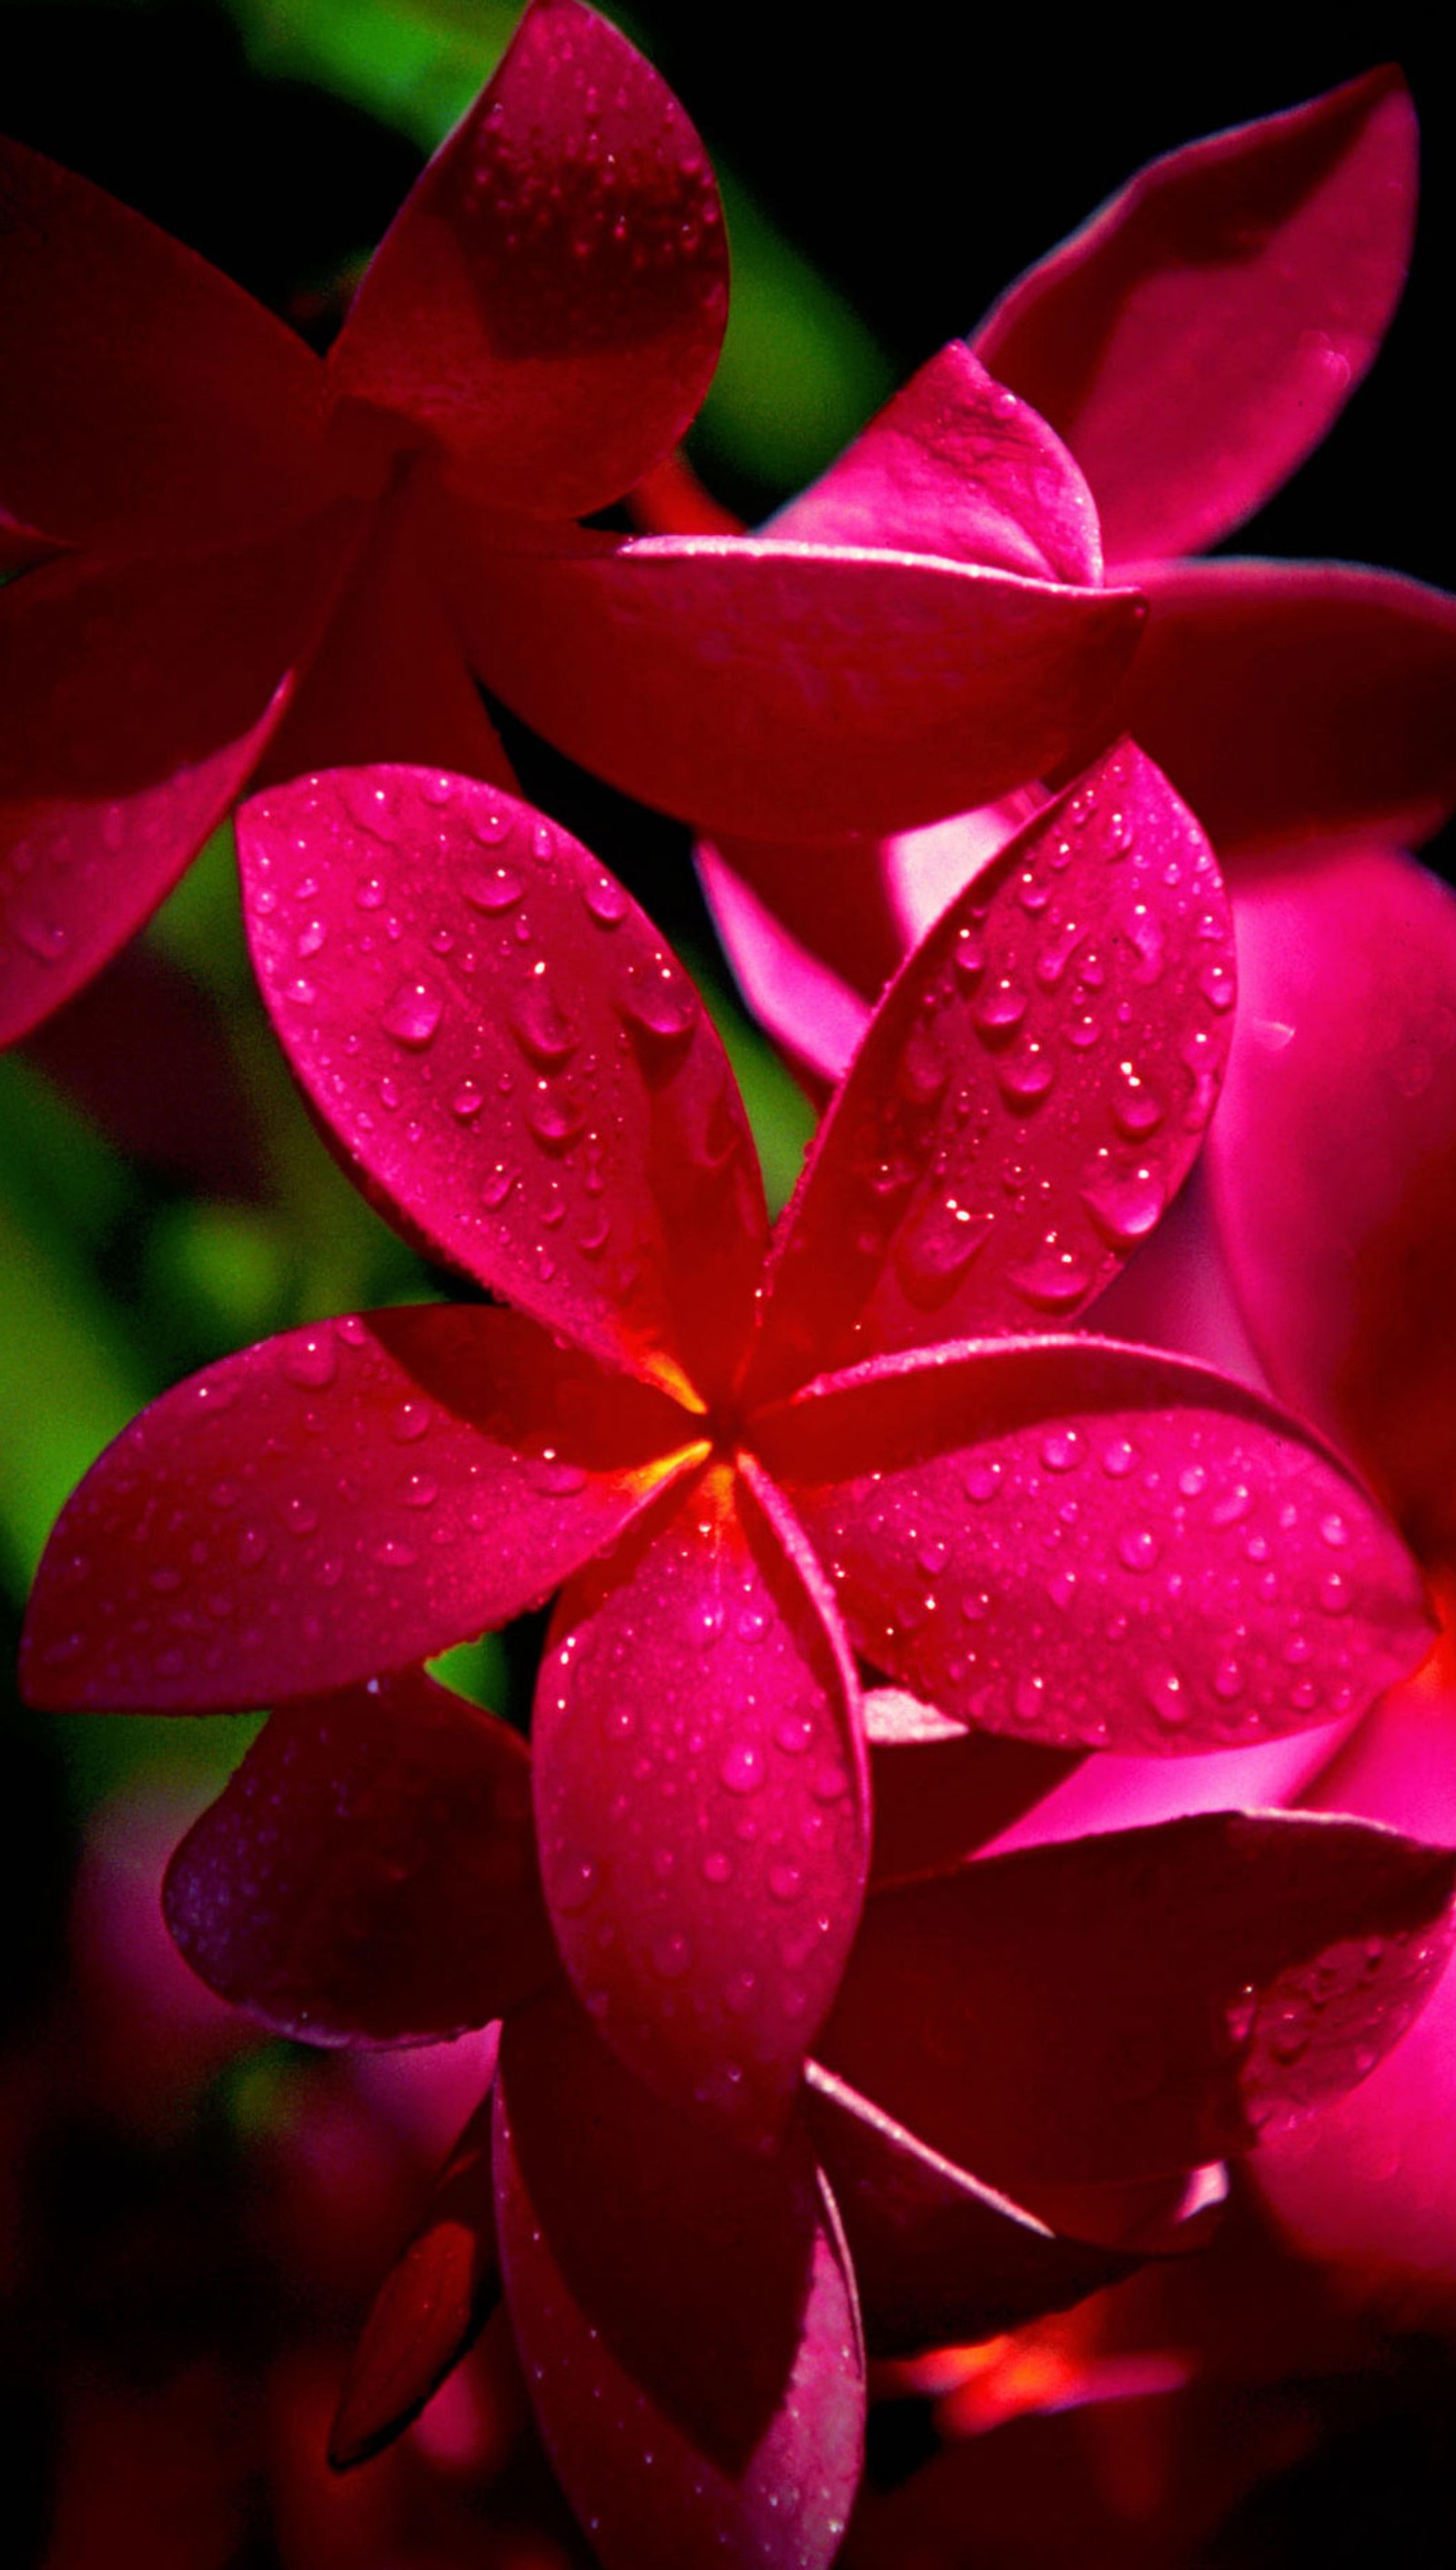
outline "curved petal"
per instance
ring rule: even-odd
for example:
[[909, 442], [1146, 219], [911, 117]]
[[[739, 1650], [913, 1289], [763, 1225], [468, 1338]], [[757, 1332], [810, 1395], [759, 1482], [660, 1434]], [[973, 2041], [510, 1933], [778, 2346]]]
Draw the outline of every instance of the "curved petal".
[[0, 1042], [22, 1035], [86, 981], [151, 914], [230, 806], [282, 716], [332, 598], [356, 526], [347, 506], [282, 539], [144, 566], [61, 557], [0, 589], [0, 692], [6, 707], [6, 747], [0, 763]]
[[255, 966], [290, 1063], [321, 1119], [382, 1202], [438, 1253], [606, 1361], [709, 1397], [729, 1378], [741, 1349], [767, 1232], [761, 1184], [741, 1102], [720, 1040], [689, 981], [637, 906], [577, 841], [501, 790], [420, 769], [368, 768], [309, 778], [250, 803], [240, 817], [239, 844]]
[[493, 2075], [484, 2098], [439, 2173], [423, 2218], [376, 2294], [346, 2376], [328, 2441], [328, 2460], [335, 2470], [350, 2469], [382, 2450], [408, 2425], [466, 2353], [500, 2299], [501, 2284], [495, 2222], [491, 2142]]
[[197, 1821], [171, 1860], [163, 1907], [173, 1938], [203, 1981], [284, 2034], [317, 2043], [433, 2041], [484, 2024], [553, 1978], [555, 1957], [540, 1896], [530, 1815], [529, 1753], [508, 1727], [415, 1671], [274, 1712], [223, 1794]]
[[931, 1704], [972, 1726], [1052, 1745], [1155, 1754], [1226, 1748], [1327, 1722], [1367, 1701], [1421, 1657], [1429, 1634], [1418, 1575], [1397, 1535], [1346, 1470], [1297, 1423], [1233, 1382], [1187, 1360], [1078, 1337], [971, 1346], [873, 1363], [759, 1419], [757, 1449], [786, 1490], [828, 1571], [854, 1647]]
[[1292, 1815], [1220, 1813], [973, 1863], [956, 1874], [872, 1894], [835, 2008], [816, 2048], [821, 2059], [933, 2147], [996, 2185], [1131, 2178], [1199, 2166], [1285, 2127], [1365, 2076], [1413, 2020], [1439, 1974], [1449, 1942], [1456, 1858], [1360, 1822]]
[[159, 545], [168, 552], [239, 540], [319, 505], [323, 366], [299, 338], [208, 262], [94, 186], [12, 141], [0, 139], [0, 343], [12, 351], [0, 428], [0, 486], [6, 511], [58, 545]]
[[508, 2305], [543, 2433], [561, 2481], [606, 2570], [674, 2570], [709, 2559], [736, 2570], [792, 2559], [796, 2570], [826, 2570], [843, 2530], [862, 2459], [863, 2372], [852, 2281], [800, 2133], [769, 2159], [741, 2153], [640, 2090], [566, 1997], [537, 2004], [506, 2027], [496, 2096], [495, 2165], [501, 2252]]
[[1404, 282], [1414, 221], [1416, 159], [1415, 115], [1399, 72], [1388, 65], [1300, 107], [1212, 137], [1150, 164], [1084, 227], [1012, 286], [974, 335], [986, 366], [1035, 405], [1071, 446], [1097, 494], [1109, 562], [1191, 551], [1215, 541], [1258, 507], [1323, 436], [1372, 360]]
[[1348, 1444], [1426, 1557], [1456, 1558], [1456, 898], [1436, 879], [1389, 850], [1313, 853], [1307, 862], [1249, 876], [1238, 902], [1238, 937], [1248, 993], [1210, 1168], [1219, 1230], [1254, 1343], [1277, 1388]]
[[780, 2125], [798, 2084], [802, 2055], [831, 1999], [858, 1918], [867, 1861], [866, 1789], [853, 1672], [812, 1570], [759, 1500], [723, 1468], [690, 1486], [671, 1520], [623, 1546], [564, 1595], [537, 1687], [532, 1767], [543, 1877], [558, 1941], [576, 1988], [608, 2042], [653, 2089], [755, 2137]]
[[1202, 831], [1151, 763], [1128, 743], [1020, 831], [922, 940], [879, 1005], [815, 1142], [792, 1216], [776, 1240], [751, 1383], [773, 1393], [820, 1370], [973, 1331], [1023, 1330], [1039, 1315], [1070, 1316], [1103, 1287], [1159, 1218], [1194, 1157], [1222, 1073], [1234, 985], [1230, 922], [1218, 874]]
[[774, 516], [772, 532], [795, 541], [884, 547], [994, 567], [1036, 579], [1096, 587], [1102, 580], [1102, 552], [1095, 504], [1076, 460], [1036, 412], [993, 379], [964, 341], [952, 341], [922, 367], [821, 478]]
[[569, 519], [616, 500], [668, 451], [697, 411], [715, 367], [728, 310], [728, 260], [717, 189], [698, 135], [664, 83], [616, 28], [573, 0], [535, 0], [494, 78], [419, 181], [373, 259], [329, 362], [335, 387], [425, 426], [493, 507]]
[[[705, 840], [695, 850], [700, 881], [717, 930], [747, 1008], [813, 1092], [820, 1093], [842, 1075], [869, 1022], [869, 1003], [781, 917], [752, 874], [739, 870], [737, 859], [753, 843], [731, 842], [732, 858]], [[819, 852], [764, 850], [769, 861], [787, 852], [793, 862], [807, 852], [809, 882], [833, 886], [830, 938], [847, 912], [846, 927], [861, 908], [876, 907], [876, 868], [868, 852], [847, 843]], [[869, 880], [857, 885], [852, 878], [868, 873]]]
[[515, 1314], [424, 1306], [299, 1329], [228, 1359], [161, 1398], [109, 1448], [62, 1511], [37, 1580], [25, 1640], [25, 1680], [35, 1700], [62, 1709], [91, 1706], [168, 1711], [243, 1708], [316, 1693], [405, 1666], [540, 1604], [567, 1575], [612, 1540], [663, 1479], [694, 1424], [656, 1392], [601, 1372]]
[[805, 2121], [845, 2225], [870, 2356], [908, 2356], [931, 2346], [977, 2342], [1066, 2307], [1130, 2274], [1138, 2258], [1065, 2237], [933, 2150], [837, 2077], [811, 2062], [804, 2097]]
[[1357, 835], [1409, 843], [1427, 838], [1456, 804], [1456, 598], [1395, 575], [1341, 565], [1224, 560], [1149, 566], [1136, 574], [1152, 609], [1143, 641], [1112, 715], [1164, 767], [1193, 806], [1225, 862], [1238, 850]]
[[462, 568], [458, 611], [479, 674], [532, 725], [594, 772], [710, 832], [794, 840], [905, 828], [991, 798], [1056, 765], [1087, 733], [1129, 662], [1145, 611], [1136, 592], [1069, 588], [929, 557], [755, 539], [583, 537], [548, 550], [481, 549]]

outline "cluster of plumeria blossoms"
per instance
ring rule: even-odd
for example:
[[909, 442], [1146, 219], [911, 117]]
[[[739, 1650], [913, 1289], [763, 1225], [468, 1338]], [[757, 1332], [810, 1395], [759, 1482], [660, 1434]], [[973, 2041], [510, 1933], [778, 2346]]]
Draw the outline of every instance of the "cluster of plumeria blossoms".
[[[477, 2329], [499, 2281], [559, 2478], [607, 2565], [827, 2562], [859, 2474], [865, 2355], [973, 2336], [1062, 2305], [1174, 2245], [1222, 2161], [1366, 2077], [1416, 2013], [1445, 1956], [1456, 1859], [1356, 1820], [1224, 1812], [973, 1861], [903, 1794], [927, 1722], [1072, 1751], [1239, 1750], [1363, 1706], [1427, 1647], [1421, 1582], [1398, 1536], [1330, 1450], [1239, 1383], [1184, 1359], [1037, 1326], [1093, 1297], [1141, 1235], [1144, 1196], [1176, 1188], [1198, 1147], [1227, 1044], [1228, 916], [1207, 839], [1152, 763], [1123, 743], [1037, 816], [920, 943], [876, 1010], [774, 1239], [728, 1061], [690, 983], [623, 889], [560, 828], [496, 788], [431, 769], [374, 766], [309, 777], [244, 806], [238, 830], [256, 971], [290, 1065], [344, 1161], [400, 1227], [509, 1305], [422, 1306], [303, 1328], [214, 1367], [155, 1404], [101, 1460], [61, 1516], [37, 1584], [23, 1655], [29, 1692], [54, 1707], [275, 1710], [236, 1779], [179, 1850], [165, 1892], [171, 1930], [205, 1980], [282, 2030], [327, 2043], [420, 2041], [503, 2020], [495, 2078], [373, 2314], [334, 2431], [339, 2462], [367, 2457], [417, 2410]], [[530, 1744], [425, 1674], [425, 1659], [556, 1592]]]
[[364, 758], [411, 759], [513, 783], [474, 677], [571, 753], [699, 826], [771, 835], [910, 826], [1007, 788], [1068, 754], [1124, 673], [1145, 612], [1138, 593], [1069, 581], [1059, 565], [980, 565], [951, 551], [890, 555], [853, 542], [614, 537], [577, 523], [618, 500], [670, 450], [706, 392], [727, 316], [727, 254], [717, 191], [700, 140], [664, 84], [618, 32], [574, 0], [534, 0], [496, 77], [427, 170], [382, 242], [326, 360], [195, 255], [97, 190], [16, 144], [0, 143], [0, 328], [25, 353], [0, 422], [0, 570], [24, 572], [0, 591], [0, 686], [8, 722], [0, 776], [0, 1041], [24, 1034], [91, 978], [153, 911], [243, 785]]

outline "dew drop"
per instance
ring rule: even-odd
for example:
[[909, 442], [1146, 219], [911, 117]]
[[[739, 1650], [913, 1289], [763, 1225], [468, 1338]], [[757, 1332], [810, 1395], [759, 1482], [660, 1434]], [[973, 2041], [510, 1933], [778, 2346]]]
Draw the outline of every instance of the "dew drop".
[[287, 1346], [283, 1356], [283, 1370], [290, 1380], [301, 1388], [317, 1390], [324, 1389], [334, 1380], [337, 1363], [335, 1343], [331, 1331], [309, 1332]]
[[1025, 1017], [1028, 1004], [1027, 996], [1010, 977], [1002, 976], [986, 986], [971, 1005], [972, 1022], [984, 1039], [990, 1042], [1009, 1039]]
[[1030, 1106], [1039, 1103], [1055, 1083], [1057, 1069], [1055, 1059], [1040, 1043], [1032, 1042], [1021, 1052], [1005, 1060], [998, 1066], [997, 1076], [1002, 1093], [1014, 1105]]
[[588, 913], [601, 928], [611, 930], [619, 926], [627, 915], [630, 905], [627, 893], [611, 876], [604, 873], [586, 878], [581, 885], [581, 896]]
[[434, 1040], [443, 1015], [443, 999], [438, 989], [426, 979], [414, 979], [400, 983], [382, 1014], [381, 1023], [385, 1031], [394, 1041], [411, 1050], [423, 1050]]
[[1130, 1172], [1107, 1170], [1082, 1190], [1082, 1199], [1103, 1237], [1115, 1248], [1127, 1247], [1150, 1234], [1160, 1220], [1166, 1206], [1166, 1189], [1161, 1173], [1145, 1165]]
[[1131, 1570], [1145, 1572], [1157, 1565], [1161, 1548], [1157, 1537], [1151, 1529], [1138, 1527], [1126, 1527], [1119, 1531], [1116, 1541], [1117, 1552], [1124, 1565]]
[[590, 1905], [600, 1889], [601, 1878], [598, 1866], [588, 1854], [569, 1850], [553, 1871], [552, 1884], [555, 1906], [568, 1915], [577, 1916]]
[[512, 1031], [521, 1050], [529, 1059], [544, 1068], [554, 1069], [570, 1059], [579, 1048], [580, 1038], [571, 1022], [562, 1012], [541, 974], [534, 975], [511, 1012]]
[[487, 868], [472, 864], [462, 869], [459, 885], [467, 901], [486, 916], [502, 916], [519, 903], [524, 889], [521, 877], [505, 864]]
[[750, 1739], [742, 1739], [731, 1744], [724, 1756], [720, 1766], [720, 1774], [723, 1784], [729, 1790], [741, 1796], [757, 1791], [765, 1781], [765, 1761], [761, 1743]]
[[426, 1435], [429, 1429], [431, 1415], [427, 1403], [406, 1400], [397, 1406], [389, 1416], [388, 1433], [395, 1442], [401, 1444], [415, 1443]]
[[463, 1122], [467, 1122], [480, 1112], [483, 1102], [483, 1092], [474, 1080], [466, 1079], [455, 1088], [450, 1101], [452, 1113]]
[[653, 1938], [650, 1949], [653, 1965], [660, 1975], [669, 1979], [680, 1979], [690, 1971], [693, 1959], [692, 1947], [688, 1938], [681, 1930], [667, 1930]]
[[1020, 1295], [1037, 1309], [1054, 1312], [1067, 1311], [1083, 1299], [1094, 1280], [1088, 1264], [1071, 1251], [1057, 1248], [1055, 1236], [1049, 1236], [1029, 1261], [1009, 1271], [1009, 1281]]

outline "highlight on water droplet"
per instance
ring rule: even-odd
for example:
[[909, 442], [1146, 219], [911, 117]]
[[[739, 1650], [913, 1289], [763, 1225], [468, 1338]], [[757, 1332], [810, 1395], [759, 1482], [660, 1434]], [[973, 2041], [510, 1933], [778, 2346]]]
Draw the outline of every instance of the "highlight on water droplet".
[[411, 1050], [423, 1050], [432, 1042], [440, 1025], [444, 1007], [443, 996], [437, 987], [425, 978], [401, 981], [381, 1015], [383, 1029], [394, 1041]]

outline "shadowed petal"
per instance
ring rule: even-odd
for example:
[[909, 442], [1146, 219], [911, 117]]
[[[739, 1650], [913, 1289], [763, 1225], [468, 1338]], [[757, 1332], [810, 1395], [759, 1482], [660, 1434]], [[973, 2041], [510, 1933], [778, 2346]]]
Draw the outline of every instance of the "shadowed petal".
[[496, 2096], [495, 2164], [502, 2262], [509, 2308], [544, 2436], [565, 2489], [607, 2570], [682, 2570], [685, 2562], [722, 2562], [736, 2570], [791, 2560], [797, 2570], [822, 2570], [834, 2554], [860, 2470], [864, 2386], [853, 2287], [801, 2133], [768, 2160], [743, 2154], [639, 2089], [565, 1996], [538, 2004], [507, 2026]]
[[853, 2262], [870, 2356], [901, 2356], [934, 2345], [979, 2341], [1071, 2304], [1133, 2272], [1138, 2259], [1063, 2236], [928, 2147], [830, 2072], [810, 2063], [804, 2099], [805, 2120], [842, 2218]]
[[1139, 2177], [1202, 2164], [1285, 2127], [1366, 2075], [1412, 2022], [1445, 1959], [1456, 1858], [1362, 1823], [1291, 1815], [1221, 1813], [976, 1862], [957, 1874], [872, 1894], [837, 2003], [816, 2048], [821, 2058], [934, 2148], [997, 2185]]
[[245, 1707], [322, 1691], [414, 1662], [542, 1602], [566, 1575], [610, 1541], [662, 1480], [694, 1424], [658, 1393], [599, 1371], [518, 1316], [483, 1309], [428, 1307], [323, 1323], [253, 1347], [178, 1387], [144, 1413], [105, 1454], [63, 1511], [35, 1586], [26, 1645], [26, 1679], [38, 1703], [185, 1711]]
[[1225, 862], [1234, 851], [1320, 836], [1421, 841], [1445, 818], [1456, 798], [1456, 598], [1395, 575], [1339, 565], [1226, 560], [1148, 567], [1137, 575], [1150, 598], [1150, 625], [1110, 717], [1158, 760], [1193, 806]]
[[1350, 1448], [1428, 1559], [1456, 1553], [1456, 900], [1443, 884], [1394, 851], [1315, 852], [1307, 861], [1251, 874], [1239, 901], [1238, 935], [1249, 992], [1211, 1167], [1219, 1230], [1254, 1343], [1276, 1386]]
[[815, 548], [765, 537], [618, 539], [583, 535], [572, 544], [513, 552], [498, 545], [461, 565], [458, 610], [479, 674], [531, 724], [597, 774], [710, 832], [794, 840], [910, 827], [998, 795], [1067, 757], [1095, 720], [1132, 655], [1144, 611], [1137, 593], [1064, 587], [929, 557], [851, 548]]
[[760, 1179], [740, 1100], [721, 1043], [690, 982], [637, 906], [577, 841], [501, 790], [424, 770], [374, 767], [308, 779], [251, 802], [240, 817], [239, 842], [255, 964], [289, 1060], [322, 1121], [371, 1191], [435, 1251], [609, 1363], [712, 1396], [740, 1354], [767, 1231]]
[[491, 2155], [491, 2078], [484, 2101], [467, 2124], [439, 2174], [422, 2220], [378, 2291], [349, 2367], [329, 2437], [328, 2457], [335, 2470], [346, 2470], [373, 2457], [407, 2426], [471, 2346], [500, 2298]]
[[728, 310], [727, 253], [716, 188], [699, 137], [666, 86], [618, 30], [573, 0], [536, 0], [493, 80], [430, 164], [376, 253], [329, 362], [336, 386], [426, 427], [490, 506], [570, 519], [616, 500], [667, 451], [697, 411], [713, 372]]
[[1296, 109], [1207, 139], [1150, 164], [1084, 227], [1014, 285], [974, 335], [985, 365], [1025, 396], [1064, 437], [1094, 486], [1109, 562], [1195, 550], [1215, 541], [1260, 505], [1321, 439], [1373, 358], [1405, 279], [1415, 211], [1416, 118], [1400, 74], [1389, 65]]
[[755, 2136], [781, 2123], [798, 2082], [802, 2054], [831, 1999], [857, 1920], [867, 1857], [866, 1793], [853, 1672], [801, 1540], [723, 1468], [691, 1485], [671, 1521], [633, 1539], [564, 1595], [537, 1689], [532, 1766], [543, 1875], [557, 1937], [575, 1985], [610, 2045], [653, 2088]]
[[163, 1905], [173, 1939], [208, 1985], [285, 2034], [316, 2043], [430, 2041], [481, 2025], [552, 1978], [556, 1963], [540, 1896], [530, 1818], [529, 1756], [522, 1741], [494, 1718], [414, 1672], [274, 1712], [220, 1799], [202, 1815], [171, 1860]]
[[0, 139], [0, 342], [12, 353], [0, 426], [0, 497], [5, 512], [57, 544], [162, 545], [169, 551], [238, 540], [317, 505], [324, 374], [318, 359], [292, 332], [205, 260], [99, 189], [12, 141]]
[[1333, 1720], [1369, 1699], [1421, 1657], [1429, 1633], [1418, 1575], [1399, 1538], [1345, 1469], [1307, 1431], [1237, 1384], [1190, 1361], [1084, 1337], [983, 1345], [877, 1362], [759, 1418], [754, 1442], [788, 1494], [828, 1571], [854, 1647], [934, 1706], [973, 1726], [1047, 1744], [1160, 1754], [1230, 1747]]
[[[821, 1096], [842, 1074], [868, 1023], [869, 1005], [835, 964], [826, 963], [800, 930], [789, 926], [759, 878], [754, 842], [729, 842], [730, 856], [705, 840], [695, 850], [700, 879], [715, 925], [748, 1009], [814, 1093]], [[764, 844], [765, 871], [786, 858], [796, 871], [802, 856], [808, 884], [828, 892], [827, 944], [838, 948], [841, 923], [852, 951], [870, 950], [888, 937], [874, 859], [868, 849], [843, 843], [829, 850], [780, 850]], [[898, 961], [898, 941], [885, 963], [884, 980]]]
[[771, 520], [773, 534], [802, 542], [884, 547], [990, 566], [1032, 577], [1097, 587], [1103, 575], [1096, 507], [1081, 470], [1060, 440], [1027, 404], [993, 380], [965, 342], [952, 341], [922, 367], [824, 475]]
[[284, 712], [301, 662], [311, 650], [355, 530], [344, 508], [281, 540], [144, 566], [61, 558], [21, 576], [0, 591], [0, 694], [6, 706], [6, 750], [0, 758], [0, 1042], [22, 1035], [95, 973], [151, 914], [230, 806]]
[[753, 1383], [771, 1390], [862, 1356], [980, 1331], [1025, 1329], [1040, 1315], [1068, 1316], [1089, 1301], [1157, 1222], [1195, 1154], [1222, 1072], [1234, 987], [1230, 924], [1218, 874], [1200, 828], [1154, 767], [1129, 743], [1019, 832], [922, 940], [881, 1002], [817, 1137], [791, 1220], [778, 1238]]

